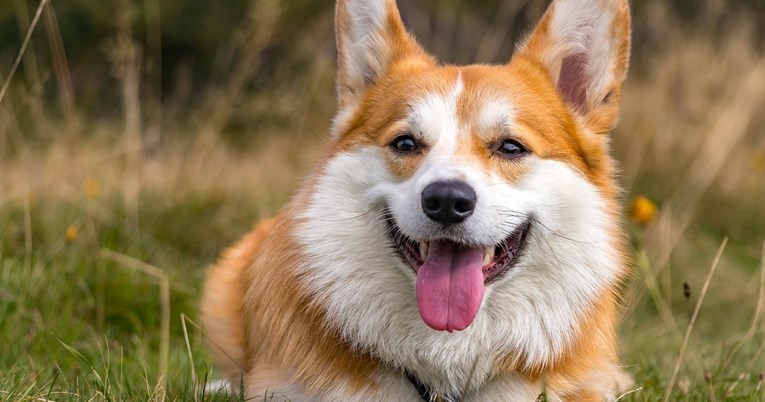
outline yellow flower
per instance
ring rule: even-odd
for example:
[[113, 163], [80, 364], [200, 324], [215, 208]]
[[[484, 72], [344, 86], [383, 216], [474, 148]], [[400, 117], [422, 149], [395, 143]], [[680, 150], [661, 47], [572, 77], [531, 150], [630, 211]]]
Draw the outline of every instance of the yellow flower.
[[100, 184], [98, 180], [94, 178], [87, 178], [83, 184], [83, 189], [86, 195], [90, 198], [95, 198], [100, 192]]
[[755, 172], [760, 173], [765, 173], [765, 152], [756, 152], [752, 159], [752, 166]]
[[643, 226], [646, 226], [654, 220], [657, 210], [656, 204], [646, 197], [641, 195], [634, 199], [630, 208], [630, 216], [635, 222]]
[[73, 225], [70, 225], [66, 230], [65, 235], [67, 242], [73, 242], [77, 239], [78, 235], [78, 228]]

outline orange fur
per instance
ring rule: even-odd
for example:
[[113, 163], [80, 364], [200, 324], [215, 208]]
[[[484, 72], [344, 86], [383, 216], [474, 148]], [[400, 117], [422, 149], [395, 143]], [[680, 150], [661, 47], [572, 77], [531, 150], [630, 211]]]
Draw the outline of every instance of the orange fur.
[[237, 381], [241, 376], [248, 365], [245, 347], [246, 343], [242, 310], [243, 284], [241, 274], [253, 265], [259, 245], [267, 235], [273, 224], [273, 220], [269, 219], [259, 223], [253, 231], [248, 234], [234, 246], [225, 251], [218, 262], [208, 273], [203, 294], [201, 315], [206, 329], [206, 336], [219, 367], [227, 377]]
[[284, 269], [300, 264], [299, 253], [285, 228], [293, 224], [285, 214], [279, 217], [270, 237], [261, 246], [261, 253], [255, 261], [260, 270], [248, 270], [242, 279], [247, 285], [244, 301], [244, 314], [251, 319], [246, 323], [248, 338], [254, 341], [248, 343], [248, 356], [255, 362], [264, 362], [282, 367], [292, 367], [294, 378], [302, 382], [309, 391], [318, 393], [331, 383], [346, 382], [351, 389], [360, 389], [370, 385], [371, 373], [378, 363], [362, 353], [352, 351], [347, 343], [336, 333], [327, 327], [321, 308], [311, 300], [311, 295], [299, 286], [294, 273]]

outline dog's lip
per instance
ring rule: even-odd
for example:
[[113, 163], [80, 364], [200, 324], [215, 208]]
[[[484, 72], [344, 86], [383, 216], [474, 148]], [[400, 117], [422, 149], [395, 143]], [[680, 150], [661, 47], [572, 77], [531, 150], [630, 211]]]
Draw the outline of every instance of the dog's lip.
[[[516, 265], [527, 241], [527, 236], [531, 228], [531, 218], [522, 223], [508, 236], [498, 244], [484, 247], [487, 251], [493, 248], [495, 252], [488, 262], [484, 261], [482, 269], [484, 276], [484, 284], [489, 284], [501, 278], [508, 270]], [[399, 254], [410, 266], [416, 275], [425, 261], [426, 250], [423, 255], [423, 243], [426, 249], [431, 241], [442, 241], [446, 239], [433, 238], [426, 241], [418, 242], [404, 235], [396, 223], [395, 219], [390, 213], [386, 213], [386, 217], [389, 227], [389, 233], [395, 249]], [[452, 242], [457, 245], [461, 243]]]

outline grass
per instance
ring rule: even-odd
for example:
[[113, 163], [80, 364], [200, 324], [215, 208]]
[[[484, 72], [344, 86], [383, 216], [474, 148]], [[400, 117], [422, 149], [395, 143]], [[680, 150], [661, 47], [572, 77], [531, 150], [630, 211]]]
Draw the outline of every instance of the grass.
[[[123, 56], [116, 61], [126, 74], [118, 75], [123, 107], [120, 118], [87, 118], [87, 109], [55, 117], [69, 107], [9, 83], [0, 110], [0, 401], [87, 400], [218, 401], [238, 399], [205, 391], [201, 386], [217, 374], [203, 348], [203, 334], [195, 324], [203, 273], [219, 251], [249, 229], [256, 220], [276, 213], [325, 149], [322, 139], [333, 113], [333, 55], [327, 52], [327, 35], [307, 35], [285, 63], [313, 60], [304, 71], [269, 83], [259, 94], [241, 90], [256, 81], [272, 31], [268, 22], [278, 18], [277, 2], [258, 2], [252, 18], [234, 29], [238, 38], [251, 38], [236, 53], [229, 82], [201, 91], [208, 101], [185, 113], [173, 100], [144, 99], [135, 70], [134, 44], [122, 37]], [[636, 46], [634, 73], [626, 86], [621, 125], [614, 133], [613, 153], [622, 164], [627, 203], [641, 193], [659, 204], [653, 223], [629, 223], [634, 255], [634, 275], [625, 286], [621, 334], [623, 362], [637, 383], [623, 401], [765, 401], [765, 326], [762, 319], [765, 302], [765, 209], [765, 144], [761, 135], [765, 127], [765, 54], [752, 39], [760, 28], [741, 16], [740, 23], [720, 31], [703, 29], [714, 16], [702, 15], [694, 29], [656, 18], [661, 2], [653, 2], [634, 21], [644, 40]], [[458, 23], [447, 13], [434, 25], [441, 31], [472, 32], [484, 28], [480, 56], [499, 62], [508, 39], [501, 34], [502, 18], [514, 19], [510, 6], [487, 28], [470, 16]], [[453, 50], [414, 19], [413, 28], [426, 46], [456, 61], [468, 58], [455, 34]], [[263, 116], [265, 109], [275, 116], [246, 141], [227, 135], [245, 115]], [[153, 104], [163, 108], [165, 122], [159, 140], [153, 137]], [[36, 104], [47, 107], [44, 120], [35, 120]], [[305, 29], [316, 34], [327, 27], [318, 23]], [[0, 64], [1, 72], [10, 71], [12, 64]], [[26, 58], [19, 71], [29, 68]]]
[[[261, 162], [228, 162], [226, 169], [248, 168], [263, 172], [262, 184], [251, 174], [248, 183], [275, 189], [267, 196], [253, 197], [253, 192], [243, 193], [234, 188], [234, 182], [216, 182], [215, 176], [231, 173], [209, 170], [203, 162], [215, 162], [215, 153], [197, 153], [199, 158], [186, 159], [174, 169], [188, 173], [194, 170], [187, 163], [207, 172], [194, 177], [197, 186], [184, 193], [152, 188], [148, 178], [143, 186], [136, 221], [132, 221], [121, 189], [122, 155], [103, 161], [106, 150], [87, 147], [65, 156], [72, 163], [66, 163], [51, 155], [50, 161], [33, 154], [28, 161], [47, 173], [25, 182], [29, 186], [17, 198], [12, 196], [1, 201], [0, 227], [6, 228], [0, 236], [0, 344], [5, 345], [0, 354], [0, 400], [18, 400], [22, 395], [36, 398], [45, 397], [51, 388], [55, 393], [53, 400], [88, 400], [92, 397], [107, 400], [161, 400], [164, 389], [168, 400], [190, 400], [197, 382], [202, 384], [216, 374], [203, 352], [203, 336], [194, 321], [204, 270], [224, 244], [231, 243], [261, 216], [272, 214], [287, 197], [287, 185], [274, 183], [280, 175], [268, 176]], [[23, 160], [12, 163], [20, 172], [30, 167]], [[202, 396], [196, 391], [199, 400], [228, 400], [222, 397]], [[73, 168], [66, 173], [56, 172], [53, 167], [67, 165]], [[182, 315], [192, 317], [184, 335]], [[163, 184], [168, 184], [169, 175], [163, 177]]]
[[[172, 400], [185, 400], [193, 390], [190, 364], [179, 320], [181, 313], [193, 314], [197, 283], [201, 280], [203, 266], [142, 233], [125, 231], [119, 214], [106, 219], [93, 216], [92, 212], [64, 202], [47, 212], [34, 202], [25, 209], [5, 208], [2, 226], [10, 229], [10, 235], [3, 238], [3, 251], [0, 263], [2, 290], [0, 342], [4, 345], [0, 358], [2, 372], [0, 389], [8, 393], [6, 400], [17, 400], [21, 395], [40, 396], [49, 389], [55, 391], [54, 400], [79, 400], [92, 398], [111, 400], [160, 399], [165, 377], [169, 380], [168, 397]], [[157, 254], [164, 265], [178, 267], [169, 277], [169, 297], [163, 297], [161, 281], [126, 258], [112, 258], [129, 254], [147, 259]], [[192, 355], [200, 356], [201, 344], [200, 334], [191, 332], [190, 342]], [[30, 247], [25, 247], [12, 233], [28, 233], [32, 233]], [[29, 215], [31, 224], [19, 232], [14, 219]], [[200, 358], [194, 362], [196, 372], [209, 375], [211, 371]], [[79, 228], [77, 236], [66, 236], [67, 224]], [[172, 311], [174, 316], [169, 327], [165, 325], [164, 311]]]

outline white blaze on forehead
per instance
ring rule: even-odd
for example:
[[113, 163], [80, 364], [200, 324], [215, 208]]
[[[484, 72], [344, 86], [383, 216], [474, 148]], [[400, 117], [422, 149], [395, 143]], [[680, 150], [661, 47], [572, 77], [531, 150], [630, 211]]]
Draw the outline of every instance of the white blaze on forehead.
[[430, 93], [412, 106], [412, 112], [409, 119], [414, 134], [426, 142], [431, 148], [430, 152], [443, 153], [453, 153], [457, 143], [457, 139], [462, 130], [458, 117], [458, 101], [464, 90], [464, 83], [459, 72], [455, 83], [448, 93]]

